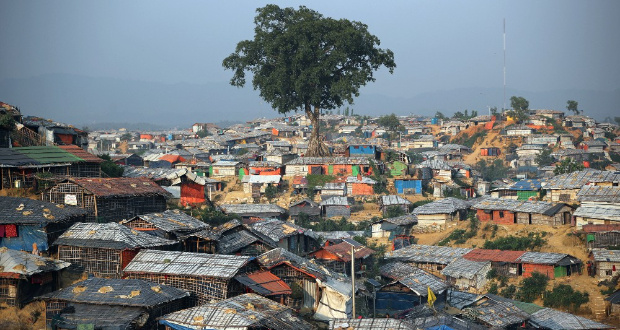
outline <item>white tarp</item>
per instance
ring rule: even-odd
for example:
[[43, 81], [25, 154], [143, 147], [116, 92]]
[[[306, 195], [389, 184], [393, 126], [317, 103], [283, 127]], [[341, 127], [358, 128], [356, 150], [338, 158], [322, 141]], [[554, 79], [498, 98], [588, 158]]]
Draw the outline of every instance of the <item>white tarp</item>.
[[343, 282], [330, 279], [324, 282], [317, 279], [317, 282], [322, 290], [321, 298], [319, 302], [318, 307], [313, 318], [320, 320], [342, 319], [351, 318], [352, 316], [352, 292], [351, 283]]

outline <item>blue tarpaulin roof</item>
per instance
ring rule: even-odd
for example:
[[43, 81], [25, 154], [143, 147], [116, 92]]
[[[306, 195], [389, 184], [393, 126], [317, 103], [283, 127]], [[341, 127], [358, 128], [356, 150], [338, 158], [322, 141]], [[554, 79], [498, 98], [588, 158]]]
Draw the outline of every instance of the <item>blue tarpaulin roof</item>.
[[35, 242], [39, 251], [47, 251], [48, 249], [47, 235], [42, 228], [38, 228], [34, 226], [25, 225], [21, 225], [17, 228], [19, 237], [3, 237], [0, 241], [0, 247], [6, 247], [13, 250], [17, 250], [32, 251], [32, 246]]

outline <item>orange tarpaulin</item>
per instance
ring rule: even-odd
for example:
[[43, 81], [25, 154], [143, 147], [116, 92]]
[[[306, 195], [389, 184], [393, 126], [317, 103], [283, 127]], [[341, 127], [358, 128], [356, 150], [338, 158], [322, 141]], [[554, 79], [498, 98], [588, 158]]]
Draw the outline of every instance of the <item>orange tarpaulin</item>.
[[167, 161], [171, 163], [181, 162], [185, 162], [186, 160], [182, 157], [179, 155], [168, 154], [163, 156], [159, 159], [162, 160]]

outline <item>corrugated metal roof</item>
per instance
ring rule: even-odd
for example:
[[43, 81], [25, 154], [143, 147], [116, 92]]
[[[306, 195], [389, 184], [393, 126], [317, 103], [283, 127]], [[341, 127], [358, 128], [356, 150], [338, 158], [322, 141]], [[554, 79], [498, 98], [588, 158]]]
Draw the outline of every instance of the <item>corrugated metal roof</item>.
[[273, 204], [224, 204], [219, 207], [226, 213], [229, 214], [239, 214], [241, 215], [255, 213], [278, 213], [282, 214], [287, 213], [285, 209], [277, 205]]
[[532, 201], [526, 200], [522, 201], [503, 198], [485, 198], [471, 206], [473, 209], [492, 210], [502, 210], [514, 212], [532, 213], [550, 215], [554, 215], [549, 211], [558, 211], [562, 208], [564, 204], [557, 204], [541, 201]]
[[30, 276], [38, 273], [61, 270], [69, 266], [69, 262], [38, 256], [28, 252], [13, 250], [3, 247], [0, 250], [0, 273], [13, 273], [25, 276]]
[[470, 203], [466, 201], [457, 198], [451, 197], [447, 197], [418, 207], [413, 210], [411, 214], [450, 214], [460, 210], [464, 210], [470, 208]]
[[248, 182], [250, 184], [279, 184], [281, 180], [281, 175], [246, 175], [248, 176], [244, 176], [243, 180], [244, 182]]
[[616, 327], [590, 320], [586, 318], [579, 316], [563, 312], [549, 308], [544, 308], [532, 314], [529, 321], [531, 323], [537, 327], [553, 330], [602, 329], [613, 329]]
[[178, 242], [157, 237], [134, 230], [117, 223], [83, 223], [79, 222], [74, 224], [55, 241], [53, 245], [60, 245], [117, 249], [131, 249], [163, 246], [176, 244]]
[[602, 262], [620, 262], [620, 251], [611, 250], [603, 249], [593, 249], [591, 252], [592, 256], [595, 261]]
[[466, 310], [470, 309], [475, 311], [476, 319], [495, 328], [505, 328], [511, 325], [519, 324], [528, 319], [529, 315], [520, 309], [514, 304], [504, 299], [492, 299], [493, 295], [486, 295], [487, 300], [476, 306], [469, 307]]
[[453, 168], [448, 163], [442, 160], [432, 159], [431, 160], [427, 160], [420, 163], [415, 166], [417, 168], [429, 168], [437, 170], [450, 170]]
[[346, 178], [346, 183], [355, 183], [368, 184], [372, 185], [377, 183], [378, 182], [369, 177], [362, 177], [360, 181], [357, 176], [350, 176]]
[[396, 281], [404, 285], [420, 296], [425, 297], [428, 295], [428, 287], [436, 294], [440, 294], [450, 287], [450, 285], [438, 277], [431, 274], [423, 270], [415, 267], [413, 271]]
[[541, 189], [541, 181], [536, 179], [529, 179], [525, 180], [522, 180], [518, 182], [516, 182], [513, 186], [509, 187], [509, 190], [530, 191], [536, 191]]
[[559, 175], [548, 179], [544, 189], [579, 189], [583, 186], [589, 183], [611, 182], [620, 182], [620, 172], [602, 171], [591, 169], [585, 169], [585, 170]]
[[347, 197], [339, 196], [335, 196], [321, 202], [319, 206], [348, 206], [349, 204]]
[[442, 275], [449, 276], [455, 278], [462, 278], [473, 279], [476, 275], [481, 276], [486, 276], [486, 273], [482, 273], [485, 267], [490, 266], [490, 261], [474, 261], [463, 258], [458, 258], [446, 266], [441, 272]]
[[260, 271], [255, 273], [239, 275], [235, 277], [236, 280], [245, 285], [253, 291], [263, 296], [279, 295], [284, 294], [291, 294], [292, 292], [291, 288], [281, 279], [269, 271]]
[[19, 197], [0, 197], [0, 224], [16, 224], [20, 225], [25, 224], [39, 225], [43, 227], [50, 223], [70, 221], [74, 221], [86, 215], [89, 212], [81, 208], [51, 203]]
[[97, 196], [105, 197], [120, 196], [153, 195], [168, 196], [168, 192], [151, 180], [147, 178], [122, 178], [74, 178], [69, 180], [75, 183]]
[[536, 252], [526, 252], [517, 260], [523, 263], [540, 264], [548, 264], [553, 265], [557, 264], [565, 258], [571, 255], [560, 253]]
[[397, 205], [411, 205], [412, 203], [408, 200], [400, 196], [396, 195], [384, 195], [386, 196], [381, 196], [381, 201], [382, 205], [386, 206]]
[[[229, 254], [237, 252], [240, 249], [260, 240], [260, 238], [244, 230], [241, 230], [236, 232], [228, 234], [222, 235], [218, 240], [218, 252], [222, 254]], [[264, 240], [263, 242], [273, 248], [277, 247], [277, 243], [270, 240]]]
[[298, 269], [312, 276], [324, 279], [332, 274], [325, 268], [309, 260], [294, 254], [293, 253], [282, 248], [276, 248], [257, 257], [258, 262], [265, 268], [270, 269], [283, 263], [289, 264]]
[[93, 277], [74, 284], [68, 287], [38, 297], [38, 299], [47, 300], [57, 300], [81, 303], [111, 305], [132, 306], [139, 306], [148, 307], [155, 306], [189, 296], [188, 292], [170, 286], [158, 284], [142, 280], [132, 279], [108, 279]]
[[403, 226], [413, 224], [417, 224], [418, 220], [417, 215], [413, 214], [408, 214], [396, 217], [377, 220], [375, 223], [386, 222], [401, 226]]
[[[285, 164], [288, 165], [321, 165], [325, 164], [342, 165], [370, 165], [370, 159], [366, 157], [299, 157]], [[378, 161], [374, 163], [379, 163]]]
[[284, 330], [305, 330], [313, 329], [313, 326], [294, 315], [289, 307], [277, 303], [271, 300], [252, 293], [248, 293], [214, 303], [186, 309], [165, 315], [159, 319], [161, 324], [170, 324], [188, 329], [238, 329], [261, 328]]
[[0, 148], [0, 167], [15, 167], [29, 165], [41, 165], [40, 162], [26, 155], [19, 152], [13, 148]]
[[262, 221], [258, 221], [248, 225], [248, 226], [252, 231], [257, 232], [263, 235], [268, 237], [275, 242], [279, 242], [281, 239], [292, 236], [305, 233], [306, 229], [295, 224], [283, 221], [276, 219], [266, 219]]
[[196, 231], [208, 228], [209, 225], [179, 210], [167, 210], [160, 213], [151, 213], [137, 216], [132, 219], [124, 220], [119, 223], [125, 224], [138, 219], [145, 221], [154, 225], [154, 226], [167, 232], [185, 232]]
[[578, 207], [573, 214], [573, 216], [578, 217], [582, 217], [594, 219], [609, 220], [616, 221], [620, 221], [620, 207], [615, 206], [611, 205], [583, 205]]
[[399, 320], [391, 318], [364, 318], [360, 319], [333, 319], [329, 321], [329, 329], [332, 330], [350, 329], [361, 330], [404, 330], [415, 329], [415, 327], [410, 323], [404, 320]]
[[584, 185], [577, 194], [577, 200], [581, 202], [593, 202], [616, 203], [620, 203], [620, 186], [604, 186], [588, 185]]
[[380, 272], [382, 276], [396, 280], [403, 278], [408, 275], [415, 272], [418, 268], [412, 265], [406, 263], [395, 261], [397, 262], [391, 262], [384, 265], [380, 267]]
[[234, 277], [242, 267], [246, 265], [252, 258], [247, 256], [239, 256], [215, 254], [170, 251], [148, 250], [141, 250], [124, 269], [124, 273], [147, 273], [209, 277], [223, 278], [228, 279]]
[[471, 248], [458, 248], [441, 246], [423, 245], [414, 244], [401, 249], [386, 253], [385, 258], [388, 259], [395, 259], [407, 262], [433, 263], [446, 265], [458, 258], [471, 251]]

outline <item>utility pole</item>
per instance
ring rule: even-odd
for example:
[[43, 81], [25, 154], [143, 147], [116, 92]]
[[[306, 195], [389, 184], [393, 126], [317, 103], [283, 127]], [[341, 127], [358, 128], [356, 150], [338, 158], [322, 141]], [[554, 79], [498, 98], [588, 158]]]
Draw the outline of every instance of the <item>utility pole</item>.
[[354, 247], [355, 246], [351, 245], [351, 271], [352, 291], [352, 317], [354, 320], [356, 316], [355, 295], [355, 272], [354, 267], [355, 263], [354, 252]]

